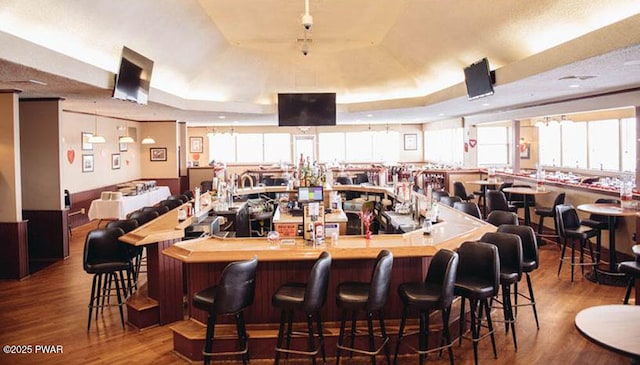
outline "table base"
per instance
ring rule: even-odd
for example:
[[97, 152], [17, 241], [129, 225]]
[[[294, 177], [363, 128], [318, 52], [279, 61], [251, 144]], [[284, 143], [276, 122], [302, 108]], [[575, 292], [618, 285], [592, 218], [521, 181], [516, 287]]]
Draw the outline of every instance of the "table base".
[[621, 273], [614, 273], [597, 268], [597, 281], [594, 271], [591, 271], [585, 274], [585, 278], [590, 281], [599, 284], [611, 286], [622, 287], [626, 287], [628, 282], [626, 277], [627, 276]]

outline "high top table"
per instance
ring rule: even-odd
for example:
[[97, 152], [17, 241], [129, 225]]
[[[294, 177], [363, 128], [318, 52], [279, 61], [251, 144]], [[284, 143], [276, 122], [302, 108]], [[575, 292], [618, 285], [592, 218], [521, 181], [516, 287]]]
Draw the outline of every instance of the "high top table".
[[622, 305], [604, 305], [587, 308], [581, 311], [575, 316], [575, 325], [578, 331], [585, 337], [591, 341], [602, 347], [633, 359], [637, 365], [640, 360], [640, 314], [640, 306]]
[[615, 217], [634, 216], [640, 216], [639, 212], [633, 209], [629, 209], [621, 208], [619, 204], [601, 203], [594, 203], [592, 204], [582, 204], [576, 207], [578, 210], [589, 213], [607, 216], [608, 220], [609, 240], [609, 267], [608, 274], [612, 273], [617, 274], [617, 259], [615, 237]]
[[[501, 184], [503, 181], [493, 178], [489, 179], [483, 180], [476, 180], [468, 181], [466, 182], [470, 184], [479, 185], [481, 188], [482, 193], [483, 191], [483, 195], [486, 195], [486, 189], [487, 189], [492, 186], [495, 188], [495, 186]], [[486, 196], [482, 196], [483, 203], [482, 206], [482, 215], [486, 217]]]
[[546, 190], [538, 190], [533, 188], [521, 187], [509, 187], [502, 190], [505, 192], [513, 194], [520, 194], [525, 196], [523, 201], [524, 215], [524, 221], [525, 225], [530, 225], [530, 213], [529, 200], [526, 196], [533, 196], [537, 195], [546, 194], [550, 192]]

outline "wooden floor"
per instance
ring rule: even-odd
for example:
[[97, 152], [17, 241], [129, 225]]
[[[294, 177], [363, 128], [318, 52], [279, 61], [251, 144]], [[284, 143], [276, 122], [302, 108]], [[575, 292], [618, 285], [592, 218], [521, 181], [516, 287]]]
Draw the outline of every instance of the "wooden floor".
[[[69, 364], [118, 364], [122, 363], [155, 364], [175, 364], [188, 363], [172, 352], [172, 335], [167, 325], [142, 331], [129, 327], [122, 329], [116, 307], [105, 310], [97, 322], [93, 321], [91, 331], [86, 330], [91, 277], [82, 270], [82, 253], [85, 234], [96, 225], [92, 223], [75, 229], [71, 241], [69, 259], [52, 265], [21, 281], [0, 281], [0, 345], [30, 345], [34, 353], [37, 345], [62, 345], [63, 354], [0, 354], [0, 364], [64, 363]], [[517, 325], [519, 350], [515, 353], [510, 336], [505, 335], [503, 330], [497, 331], [498, 359], [493, 360], [488, 339], [480, 343], [480, 364], [629, 364], [628, 360], [590, 343], [576, 331], [573, 321], [576, 314], [581, 309], [596, 305], [621, 303], [625, 288], [596, 285], [582, 277], [578, 269], [575, 282], [570, 284], [568, 268], [564, 268], [560, 278], [556, 276], [559, 250], [554, 244], [541, 247], [541, 268], [532, 274], [542, 328], [537, 332], [531, 311], [526, 308], [520, 310]], [[473, 364], [472, 343], [464, 340], [461, 347], [454, 346], [455, 363], [460, 364]], [[428, 364], [448, 364], [446, 356], [441, 360], [431, 355]], [[417, 364], [417, 357], [401, 357], [401, 364]], [[342, 363], [363, 364], [369, 363], [367, 359], [353, 359]], [[251, 364], [265, 364], [273, 361], [252, 360]]]

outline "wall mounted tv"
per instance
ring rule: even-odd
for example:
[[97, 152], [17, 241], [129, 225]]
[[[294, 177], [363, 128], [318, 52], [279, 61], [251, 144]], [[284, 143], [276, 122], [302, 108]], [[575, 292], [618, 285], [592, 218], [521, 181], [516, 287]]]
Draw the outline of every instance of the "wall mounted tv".
[[494, 94], [493, 85], [495, 81], [495, 73], [490, 70], [487, 58], [483, 58], [464, 69], [465, 81], [469, 100], [471, 100], [487, 96]]
[[336, 125], [336, 93], [278, 93], [278, 116], [279, 126], [332, 126]]
[[119, 71], [116, 76], [115, 85], [113, 91], [113, 98], [136, 102], [140, 104], [147, 104], [151, 77], [153, 66], [153, 61], [126, 47], [123, 47], [122, 56]]

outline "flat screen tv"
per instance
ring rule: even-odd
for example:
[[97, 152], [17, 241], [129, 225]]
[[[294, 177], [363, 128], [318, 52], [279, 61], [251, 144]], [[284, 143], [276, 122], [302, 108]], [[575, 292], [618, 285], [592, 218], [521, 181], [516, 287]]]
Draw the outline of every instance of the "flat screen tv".
[[298, 201], [303, 203], [312, 202], [323, 202], [323, 187], [319, 186], [315, 186], [311, 187], [298, 187]]
[[123, 47], [122, 56], [119, 71], [116, 76], [115, 85], [113, 91], [113, 98], [136, 102], [140, 104], [147, 104], [150, 85], [151, 76], [153, 68], [153, 61], [126, 47]]
[[471, 100], [487, 96], [494, 94], [493, 84], [494, 82], [494, 76], [490, 70], [487, 58], [484, 58], [476, 62], [464, 69], [465, 81], [469, 100]]
[[279, 126], [332, 126], [336, 125], [336, 93], [278, 93], [278, 116]]

